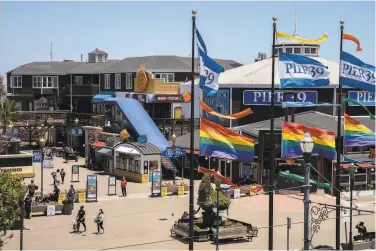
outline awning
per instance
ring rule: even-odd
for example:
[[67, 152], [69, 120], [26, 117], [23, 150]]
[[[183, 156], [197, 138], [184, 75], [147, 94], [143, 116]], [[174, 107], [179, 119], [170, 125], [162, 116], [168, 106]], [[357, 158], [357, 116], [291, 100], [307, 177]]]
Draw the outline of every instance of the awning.
[[23, 178], [33, 178], [35, 177], [35, 173], [33, 167], [34, 166], [16, 166], [14, 167], [2, 167], [0, 168], [0, 172], [11, 172], [18, 176], [18, 177]]
[[115, 94], [113, 93], [101, 93], [96, 95], [95, 95], [92, 100], [94, 102], [100, 102], [104, 100], [105, 99], [111, 98], [115, 97]]
[[122, 146], [120, 146], [116, 148], [115, 151], [123, 153], [129, 155], [134, 155], [139, 156], [142, 154], [139, 151], [133, 148]]
[[105, 147], [105, 142], [102, 142], [99, 141], [95, 142], [91, 144], [93, 148], [94, 147], [100, 148]]
[[112, 156], [112, 149], [104, 148], [101, 149], [96, 152], [99, 154], [101, 154], [111, 156]]

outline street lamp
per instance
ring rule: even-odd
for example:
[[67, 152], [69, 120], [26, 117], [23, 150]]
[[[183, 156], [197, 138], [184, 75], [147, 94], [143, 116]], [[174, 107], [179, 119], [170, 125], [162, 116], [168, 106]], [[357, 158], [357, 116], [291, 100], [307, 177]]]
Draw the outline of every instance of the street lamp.
[[354, 165], [354, 163], [351, 163], [348, 168], [348, 171], [350, 175], [350, 223], [349, 238], [349, 242], [348, 249], [351, 250], [353, 249], [352, 224], [352, 217], [353, 209], [352, 211], [353, 203], [353, 198], [354, 180], [355, 173], [357, 170], [357, 166]]
[[[177, 137], [174, 133], [171, 137], [172, 143], [172, 147], [173, 157], [175, 154], [175, 145]], [[173, 174], [173, 185], [175, 185], [176, 172], [176, 168], [174, 165]]]
[[309, 250], [310, 248], [309, 224], [309, 203], [310, 197], [309, 199], [310, 187], [310, 168], [311, 154], [313, 150], [314, 146], [314, 142], [311, 136], [307, 131], [300, 143], [300, 146], [303, 153], [305, 169], [305, 178], [304, 199], [304, 250]]
[[43, 171], [44, 154], [44, 147], [46, 143], [46, 142], [42, 135], [39, 140], [39, 142], [41, 150], [41, 191], [43, 195], [43, 173], [44, 169]]
[[220, 250], [219, 249], [219, 199], [220, 187], [221, 183], [220, 179], [215, 176], [214, 180], [216, 187], [216, 194], [217, 198], [216, 203], [216, 209], [217, 213], [216, 218], [216, 251]]

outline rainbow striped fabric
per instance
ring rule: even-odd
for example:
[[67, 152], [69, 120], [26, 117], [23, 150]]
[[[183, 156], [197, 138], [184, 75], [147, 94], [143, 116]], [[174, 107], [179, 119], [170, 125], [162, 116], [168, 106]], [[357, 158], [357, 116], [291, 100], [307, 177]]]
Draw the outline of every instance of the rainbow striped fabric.
[[336, 150], [335, 147], [335, 139], [334, 132], [330, 131], [326, 131], [322, 129], [308, 127], [304, 125], [290, 122], [284, 122], [282, 130], [282, 158], [286, 159], [291, 158], [298, 158], [303, 156], [303, 153], [300, 147], [300, 142], [303, 138], [305, 132], [309, 132], [315, 144], [313, 150], [312, 155], [316, 155], [322, 156], [329, 159], [334, 159]]
[[239, 161], [248, 163], [252, 161], [254, 157], [254, 140], [245, 137], [235, 132], [220, 125], [205, 119], [201, 118], [200, 123], [200, 156], [207, 156], [226, 159]]
[[376, 139], [375, 134], [376, 136], [375, 132], [373, 132], [368, 128], [350, 116], [346, 114], [344, 114], [344, 145], [345, 147], [350, 146], [360, 146], [375, 145]]

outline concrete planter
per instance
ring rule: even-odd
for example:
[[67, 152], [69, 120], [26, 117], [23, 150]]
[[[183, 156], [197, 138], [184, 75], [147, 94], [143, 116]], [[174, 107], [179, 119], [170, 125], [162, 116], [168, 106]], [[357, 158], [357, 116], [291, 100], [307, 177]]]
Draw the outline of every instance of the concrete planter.
[[[368, 196], [372, 196], [376, 195], [375, 190], [355, 190], [357, 191], [353, 191], [353, 196], [361, 197]], [[343, 193], [346, 197], [350, 197], [350, 192], [345, 192]]]

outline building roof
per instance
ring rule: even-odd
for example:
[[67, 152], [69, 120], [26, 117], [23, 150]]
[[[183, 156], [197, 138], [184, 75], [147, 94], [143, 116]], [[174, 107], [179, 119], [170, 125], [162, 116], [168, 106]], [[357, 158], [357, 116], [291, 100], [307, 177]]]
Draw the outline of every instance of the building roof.
[[[260, 87], [265, 86], [271, 86], [271, 80], [272, 58], [268, 58], [263, 60], [225, 71], [225, 72], [220, 74], [219, 81], [220, 87], [244, 87], [248, 85], [256, 87], [256, 86], [260, 85]], [[339, 64], [335, 62], [319, 57], [309, 57], [318, 61], [327, 66], [330, 71], [330, 85], [338, 85], [339, 77]], [[274, 78], [275, 86], [279, 87], [280, 82], [279, 71], [279, 61], [277, 56], [275, 59], [275, 74]]]
[[122, 60], [108, 60], [107, 62], [99, 63], [88, 63], [82, 64], [77, 67], [67, 71], [68, 74], [89, 74], [98, 73], [98, 74], [102, 72], [109, 67], [114, 64]]
[[94, 51], [87, 53], [90, 54], [95, 54], [97, 55], [100, 54], [98, 55], [103, 54], [108, 54], [108, 53], [98, 49], [97, 47]]
[[[188, 133], [176, 138], [175, 146], [185, 149], [190, 149], [190, 133]], [[200, 129], [196, 129], [195, 131], [194, 129], [194, 149], [197, 150], [199, 149]]]
[[13, 75], [33, 75], [37, 74], [52, 75], [65, 75], [68, 71], [73, 69], [81, 65], [86, 64], [86, 62], [62, 62], [53, 61], [51, 62], [33, 62], [26, 64], [20, 66], [10, 71], [12, 76]]
[[[316, 128], [320, 128], [332, 131], [336, 134], [337, 132], [337, 118], [326, 114], [314, 111], [310, 111], [306, 112], [300, 113], [295, 114], [295, 122], [301, 124], [311, 127]], [[270, 120], [266, 120], [258, 122], [232, 128], [233, 129], [242, 131], [255, 137], [258, 137], [260, 130], [270, 130]], [[374, 121], [367, 116], [360, 117], [352, 116], [361, 123], [362, 123], [371, 130], [375, 132], [375, 126]], [[274, 118], [274, 126], [275, 130], [282, 130], [282, 122], [285, 117]], [[343, 130], [341, 130], [341, 135], [343, 135]]]
[[[117, 73], [118, 72], [135, 72], [139, 69], [141, 65], [144, 65], [146, 70], [153, 72], [191, 72], [191, 57], [170, 56], [162, 55], [160, 56], [154, 56], [134, 57], [126, 58], [122, 60], [108, 68], [106, 68], [103, 72]], [[233, 60], [213, 59], [218, 63], [226, 70], [243, 65]], [[198, 70], [198, 61], [196, 57], [195, 61], [195, 65], [196, 73]]]
[[127, 142], [126, 144], [133, 146], [134, 148], [138, 150], [144, 155], [157, 155], [161, 153], [157, 147], [152, 144], [148, 142], [144, 143], [132, 142]]

